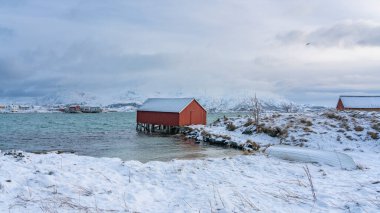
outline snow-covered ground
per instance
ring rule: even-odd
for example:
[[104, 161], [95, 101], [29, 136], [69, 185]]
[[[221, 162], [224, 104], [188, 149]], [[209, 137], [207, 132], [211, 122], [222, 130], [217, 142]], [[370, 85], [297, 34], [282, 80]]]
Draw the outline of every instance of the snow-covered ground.
[[[169, 162], [151, 162], [144, 164], [134, 161], [124, 162], [118, 159], [85, 157], [69, 154], [50, 154], [40, 155], [24, 153], [25, 157], [15, 157], [11, 155], [0, 156], [0, 212], [159, 212], [252, 212], [256, 211], [269, 212], [377, 212], [380, 208], [380, 182], [379, 155], [357, 155], [355, 160], [365, 168], [351, 171], [338, 169], [334, 167], [311, 164], [294, 163], [267, 157], [262, 154], [225, 158], [198, 160], [176, 160]], [[315, 200], [313, 195], [306, 171], [310, 172], [315, 193]]]
[[375, 149], [379, 150], [380, 134], [380, 113], [376, 112], [337, 112], [334, 110], [327, 110], [319, 112], [295, 113], [269, 113], [262, 115], [260, 126], [255, 125], [252, 118], [248, 115], [239, 117], [219, 119], [208, 126], [190, 126], [191, 131], [188, 135], [199, 140], [203, 140], [207, 137], [225, 143], [236, 143], [243, 146], [248, 145], [253, 142], [261, 146], [281, 144], [312, 148], [315, 149], [333, 151], [359, 151], [362, 149]]
[[[208, 137], [213, 135], [243, 144], [249, 140], [256, 143], [263, 148], [269, 144], [281, 144], [306, 147], [312, 149], [341, 152], [353, 158], [359, 168], [352, 170], [346, 170], [322, 164], [293, 162], [270, 157], [262, 152], [233, 157], [192, 160], [175, 160], [168, 162], [149, 162], [144, 164], [136, 161], [125, 161], [115, 158], [97, 158], [67, 154], [0, 153], [0, 212], [220, 212], [380, 212], [380, 140], [376, 138], [379, 117], [379, 113], [347, 113], [323, 112], [301, 114], [268, 114], [263, 120], [262, 133], [257, 133], [250, 119], [246, 117], [223, 119], [212, 126], [195, 128], [194, 132], [207, 131]], [[226, 126], [232, 123], [236, 126], [234, 131], [227, 130]], [[229, 125], [230, 130], [234, 129]]]

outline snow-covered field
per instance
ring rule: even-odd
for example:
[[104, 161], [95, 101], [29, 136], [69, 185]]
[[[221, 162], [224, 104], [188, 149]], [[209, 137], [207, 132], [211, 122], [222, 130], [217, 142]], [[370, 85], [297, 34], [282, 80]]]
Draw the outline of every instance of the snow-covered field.
[[[209, 135], [217, 135], [242, 144], [250, 140], [262, 147], [269, 144], [283, 144], [306, 147], [313, 149], [342, 152], [353, 158], [358, 167], [354, 170], [345, 170], [323, 164], [292, 162], [270, 157], [262, 152], [253, 152], [253, 154], [233, 157], [196, 160], [175, 160], [168, 162], [150, 162], [143, 164], [136, 161], [124, 161], [114, 158], [97, 158], [67, 154], [50, 153], [41, 155], [26, 153], [0, 153], [0, 212], [219, 212], [380, 212], [380, 141], [375, 137], [378, 132], [379, 114], [373, 113], [341, 113], [323, 112], [311, 114], [270, 114], [262, 121], [266, 124], [262, 134], [254, 131], [255, 126], [247, 123], [249, 119], [244, 117], [222, 120], [213, 126], [203, 127], [192, 127], [207, 131]], [[235, 126], [234, 131], [226, 130], [226, 126], [232, 122]], [[244, 132], [250, 134], [241, 134], [247, 128], [251, 128], [251, 132]]]
[[[189, 160], [177, 160], [169, 162], [151, 162], [144, 164], [134, 161], [124, 162], [118, 159], [96, 158], [64, 154], [52, 154], [40, 155], [24, 153], [25, 157], [4, 156], [0, 157], [0, 212], [70, 212], [74, 211], [91, 212], [204, 212], [251, 212], [255, 211], [270, 212], [377, 212], [380, 207], [380, 171], [378, 163], [380, 159], [379, 154], [357, 155], [355, 160], [366, 168], [351, 171], [341, 170], [333, 167], [310, 164], [293, 163], [273, 158], [269, 158], [261, 154], [223, 159]], [[315, 200], [305, 171], [306, 165], [310, 172], [315, 190]]]

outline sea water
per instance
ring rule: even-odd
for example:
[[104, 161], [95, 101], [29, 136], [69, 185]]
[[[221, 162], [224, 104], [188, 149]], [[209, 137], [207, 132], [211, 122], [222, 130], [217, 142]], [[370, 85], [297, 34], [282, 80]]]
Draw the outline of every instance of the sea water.
[[[169, 136], [155, 136], [137, 132], [135, 129], [136, 125], [136, 113], [132, 112], [119, 113], [76, 114], [56, 113], [0, 114], [0, 150], [20, 150], [39, 153], [50, 151], [54, 151], [73, 152], [80, 155], [85, 155], [97, 157], [116, 157], [126, 160], [137, 160], [143, 162], [155, 160], [164, 161], [175, 159], [186, 159], [210, 157], [218, 157], [235, 155], [240, 153], [240, 151], [221, 147], [197, 144], [189, 140], [184, 140], [177, 137]], [[208, 121], [211, 122], [218, 118], [225, 115], [221, 113], [208, 115]]]

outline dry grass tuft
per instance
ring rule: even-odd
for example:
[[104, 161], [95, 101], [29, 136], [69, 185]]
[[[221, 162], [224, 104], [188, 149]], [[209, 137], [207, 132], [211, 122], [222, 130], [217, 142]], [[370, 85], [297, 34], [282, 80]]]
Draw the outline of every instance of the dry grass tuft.
[[244, 123], [244, 127], [247, 127], [253, 125], [254, 123], [253, 119], [249, 118], [245, 124]]
[[368, 131], [367, 133], [372, 139], [376, 140], [380, 138], [379, 135], [379, 133], [375, 132]]
[[377, 131], [380, 132], [380, 123], [376, 123], [372, 125], [372, 128]]
[[229, 131], [235, 131], [237, 129], [236, 125], [235, 125], [231, 122], [230, 122], [226, 125], [226, 129]]
[[361, 126], [355, 126], [354, 129], [355, 131], [360, 132], [364, 130], [365, 129]]
[[248, 144], [248, 147], [256, 151], [260, 149], [260, 145], [257, 143], [253, 141], [249, 140], [248, 141], [247, 139], [246, 144]]
[[303, 168], [305, 172], [309, 182], [310, 188], [313, 198], [314, 201], [318, 200], [317, 199], [314, 186], [312, 179], [312, 177], [309, 170], [308, 166], [307, 165], [304, 167]]

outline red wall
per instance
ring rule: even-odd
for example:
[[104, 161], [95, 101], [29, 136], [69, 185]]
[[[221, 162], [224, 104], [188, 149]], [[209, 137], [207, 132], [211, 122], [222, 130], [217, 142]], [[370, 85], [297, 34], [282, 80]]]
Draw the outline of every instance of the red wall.
[[207, 112], [203, 109], [199, 103], [194, 100], [180, 113], [179, 122], [181, 127], [182, 126], [183, 126], [195, 124], [201, 124], [206, 125], [206, 118]]
[[194, 124], [201, 124], [206, 125], [206, 118], [207, 112], [203, 109], [199, 103], [194, 100], [180, 113], [159, 112], [137, 111], [137, 122], [140, 123], [160, 125], [173, 126], [184, 126]]
[[179, 126], [179, 113], [157, 112], [137, 111], [137, 122], [140, 123], [153, 124], [158, 125], [175, 126]]

